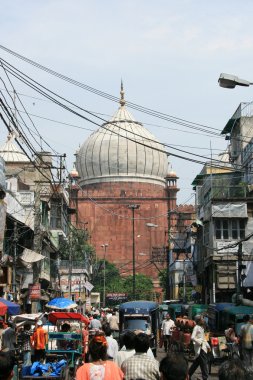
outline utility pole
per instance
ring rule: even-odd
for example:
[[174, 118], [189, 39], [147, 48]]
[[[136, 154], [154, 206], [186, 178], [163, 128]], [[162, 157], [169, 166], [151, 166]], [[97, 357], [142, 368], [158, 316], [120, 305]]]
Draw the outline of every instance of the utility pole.
[[169, 300], [170, 298], [170, 272], [169, 274], [170, 266], [170, 255], [171, 251], [170, 247], [171, 243], [170, 235], [171, 225], [171, 219], [170, 215], [171, 215], [170, 211], [168, 211], [168, 239], [167, 243], [168, 243], [166, 251], [166, 289], [166, 299]]
[[104, 269], [103, 274], [103, 307], [105, 307], [106, 301], [106, 294], [105, 296], [106, 290], [106, 267], [105, 262], [106, 254], [106, 250], [108, 246], [108, 244], [106, 243], [102, 244], [101, 246], [104, 250], [104, 256], [103, 265]]
[[237, 275], [237, 292], [236, 290], [237, 297], [237, 301], [241, 293], [241, 275], [243, 267], [242, 262], [243, 257], [242, 256], [242, 242], [240, 242], [238, 246], [238, 258], [236, 263]]
[[69, 297], [72, 301], [72, 275], [73, 263], [72, 246], [72, 240], [73, 236], [71, 232], [70, 231], [69, 238]]
[[16, 272], [17, 254], [17, 248], [18, 236], [17, 221], [14, 221], [14, 240], [13, 238], [14, 244], [14, 249], [13, 262], [12, 279], [12, 284], [13, 300], [16, 301], [17, 288], [16, 279]]
[[[40, 255], [42, 250], [41, 231], [41, 212], [40, 208], [41, 204], [40, 196], [41, 188], [41, 183], [38, 179], [35, 194], [34, 209], [35, 207], [34, 220], [34, 251], [40, 253]], [[38, 284], [39, 282], [40, 270], [40, 263], [38, 262], [34, 262], [33, 265], [33, 284]], [[38, 311], [38, 300], [33, 300], [32, 303], [31, 310], [32, 308], [32, 313], [37, 313]]]
[[135, 262], [135, 220], [134, 216], [136, 208], [137, 209], [139, 209], [140, 205], [136, 204], [130, 204], [132, 205], [128, 205], [128, 208], [132, 210], [132, 252], [133, 270], [133, 285], [132, 283], [133, 289], [133, 300], [135, 300], [136, 296], [136, 281]]

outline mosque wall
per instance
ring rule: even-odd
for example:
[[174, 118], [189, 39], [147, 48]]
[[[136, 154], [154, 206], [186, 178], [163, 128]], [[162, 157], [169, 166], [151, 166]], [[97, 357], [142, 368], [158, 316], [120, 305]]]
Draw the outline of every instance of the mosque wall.
[[[158, 272], [156, 266], [151, 262], [153, 247], [158, 247], [162, 249], [167, 245], [168, 217], [168, 200], [166, 187], [151, 185], [147, 183], [102, 183], [94, 186], [89, 186], [79, 191], [78, 202], [78, 220], [88, 222], [87, 227], [91, 235], [91, 244], [95, 247], [98, 258], [103, 259], [104, 255], [104, 250], [101, 245], [107, 243], [108, 247], [106, 251], [106, 259], [114, 264], [120, 269], [120, 273], [127, 276], [132, 274], [133, 242], [133, 228], [132, 211], [127, 205], [136, 204], [140, 205], [139, 209], [135, 210], [134, 214], [135, 220], [135, 249], [136, 273], [142, 273], [151, 276], [157, 287]], [[165, 262], [162, 266], [166, 266]]]

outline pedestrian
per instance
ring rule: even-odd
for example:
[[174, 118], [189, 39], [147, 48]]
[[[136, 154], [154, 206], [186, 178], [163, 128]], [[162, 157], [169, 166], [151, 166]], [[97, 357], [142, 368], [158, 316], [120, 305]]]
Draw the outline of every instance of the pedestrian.
[[0, 380], [11, 380], [13, 376], [13, 370], [15, 362], [14, 356], [13, 356], [8, 353], [4, 352], [0, 352]]
[[253, 337], [253, 327], [250, 320], [250, 316], [248, 315], [244, 315], [243, 320], [244, 324], [242, 325], [239, 333], [240, 339], [240, 344], [242, 356], [242, 359], [244, 364], [247, 368], [253, 365], [253, 349], [252, 345]]
[[148, 335], [144, 333], [140, 333], [135, 336], [135, 349], [136, 353], [131, 357], [127, 359], [123, 362], [121, 367], [124, 374], [124, 380], [140, 379], [151, 380], [158, 380], [160, 377], [159, 368], [159, 364], [157, 360], [150, 358], [147, 354], [150, 342], [150, 339]]
[[166, 319], [162, 322], [161, 329], [161, 336], [164, 346], [165, 352], [166, 352], [170, 349], [172, 338], [172, 332], [175, 327], [176, 327], [174, 322], [171, 318], [170, 313], [166, 314]]
[[45, 358], [45, 350], [48, 338], [46, 332], [43, 328], [43, 324], [41, 320], [38, 320], [37, 323], [36, 329], [32, 335], [31, 338], [31, 345], [33, 349], [34, 347], [34, 360], [37, 361], [44, 360]]
[[2, 350], [7, 351], [11, 351], [12, 355], [13, 354], [15, 353], [16, 343], [16, 333], [14, 328], [13, 327], [13, 323], [9, 321], [7, 325], [4, 325], [4, 329], [2, 333]]
[[26, 323], [24, 326], [24, 330], [20, 332], [21, 343], [21, 347], [23, 355], [23, 367], [29, 366], [32, 364], [31, 359], [31, 351], [32, 349], [30, 337], [31, 337], [32, 333], [30, 329], [30, 324]]
[[107, 342], [107, 351], [108, 359], [112, 360], [115, 359], [116, 356], [118, 352], [118, 344], [116, 340], [112, 337], [112, 331], [108, 323], [104, 325], [103, 326], [103, 331], [104, 331]]
[[123, 336], [122, 340], [124, 347], [119, 351], [114, 359], [114, 360], [119, 367], [121, 368], [122, 363], [127, 359], [135, 354], [135, 338], [136, 334], [132, 331], [127, 331]]
[[233, 359], [225, 361], [226, 362], [222, 363], [220, 367], [218, 372], [219, 380], [245, 380], [250, 378], [247, 375], [247, 371], [242, 362], [239, 358], [233, 358]]
[[163, 380], [187, 380], [188, 378], [188, 363], [186, 359], [182, 353], [168, 353], [166, 357], [161, 360], [159, 368], [160, 374], [160, 379]]
[[204, 325], [204, 320], [202, 316], [201, 315], [197, 315], [196, 314], [195, 319], [196, 324], [192, 332], [191, 339], [193, 343], [196, 357], [191, 366], [189, 370], [189, 377], [191, 380], [191, 377], [198, 367], [200, 366], [203, 380], [207, 380], [208, 378], [208, 355], [207, 355], [210, 350], [210, 347], [208, 343], [205, 338], [205, 332], [203, 327]]
[[118, 315], [117, 317], [116, 312], [114, 309], [112, 312], [112, 316], [108, 319], [109, 325], [112, 331], [112, 333], [120, 331], [119, 330]]
[[98, 330], [102, 328], [102, 326], [97, 314], [93, 314], [93, 318], [90, 323], [89, 328], [92, 329]]
[[123, 373], [119, 367], [114, 362], [107, 360], [107, 342], [105, 336], [99, 334], [94, 336], [89, 343], [90, 363], [85, 363], [77, 369], [76, 376], [76, 380], [113, 380], [123, 380]]

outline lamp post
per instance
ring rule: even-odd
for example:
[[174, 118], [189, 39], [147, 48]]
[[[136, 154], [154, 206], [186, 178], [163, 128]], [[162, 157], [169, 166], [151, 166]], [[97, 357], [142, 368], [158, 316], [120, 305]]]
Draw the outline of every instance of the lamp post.
[[246, 80], [240, 78], [234, 75], [223, 73], [221, 73], [219, 78], [218, 81], [219, 85], [224, 88], [228, 88], [231, 89], [236, 87], [237, 86], [247, 86], [247, 87], [253, 84], [253, 83]]
[[103, 307], [105, 307], [105, 298], [106, 300], [105, 293], [105, 289], [106, 277], [106, 273], [105, 262], [106, 252], [108, 245], [109, 244], [105, 243], [100, 246], [104, 249], [104, 258], [103, 263], [104, 268], [103, 285]]
[[151, 229], [156, 228], [158, 228], [158, 225], [153, 223], [146, 223], [146, 225], [149, 229], [150, 230], [149, 237], [150, 254], [151, 259], [152, 257], [152, 252], [153, 252], [151, 233]]
[[133, 270], [133, 285], [132, 283], [133, 289], [133, 300], [135, 300], [136, 296], [136, 282], [135, 263], [135, 221], [134, 216], [136, 208], [137, 209], [139, 209], [140, 205], [136, 204], [130, 204], [132, 205], [128, 205], [128, 208], [132, 210], [132, 252]]

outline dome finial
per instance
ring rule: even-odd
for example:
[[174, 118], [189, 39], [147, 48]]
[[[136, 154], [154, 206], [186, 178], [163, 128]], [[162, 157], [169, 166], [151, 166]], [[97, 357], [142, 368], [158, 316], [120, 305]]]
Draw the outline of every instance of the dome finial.
[[121, 78], [121, 89], [120, 93], [121, 97], [120, 102], [119, 102], [121, 106], [124, 106], [126, 102], [124, 98], [124, 95], [123, 82]]

